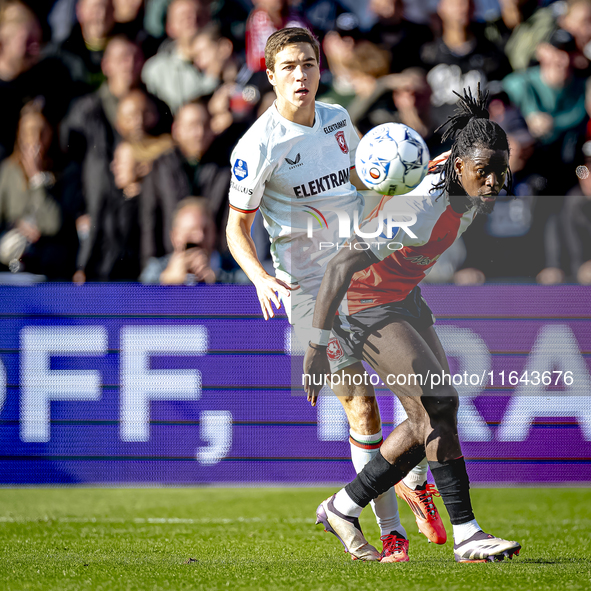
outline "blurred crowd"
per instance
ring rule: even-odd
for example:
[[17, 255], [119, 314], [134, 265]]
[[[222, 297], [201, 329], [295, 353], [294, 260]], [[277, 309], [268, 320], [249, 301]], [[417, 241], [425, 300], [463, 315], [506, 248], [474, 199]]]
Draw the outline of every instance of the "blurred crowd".
[[[419, 131], [434, 155], [448, 149], [435, 130], [453, 110], [457, 91], [479, 84], [490, 92], [490, 114], [509, 135], [515, 196], [500, 197], [492, 215], [478, 218], [465, 236], [438, 263], [429, 280], [465, 284], [511, 279], [549, 284], [570, 281], [591, 285], [591, 0], [286, 0], [0, 0], [0, 101], [3, 118], [0, 128], [0, 281], [14, 282], [16, 277], [65, 281], [141, 281], [147, 283], [180, 284], [247, 281], [228, 253], [224, 237], [232, 148], [245, 131], [275, 99], [265, 74], [264, 49], [268, 35], [285, 26], [305, 26], [321, 40], [321, 84], [317, 100], [344, 105], [361, 134], [389, 120], [404, 123]], [[268, 258], [268, 241], [259, 219], [253, 228], [261, 258]]]

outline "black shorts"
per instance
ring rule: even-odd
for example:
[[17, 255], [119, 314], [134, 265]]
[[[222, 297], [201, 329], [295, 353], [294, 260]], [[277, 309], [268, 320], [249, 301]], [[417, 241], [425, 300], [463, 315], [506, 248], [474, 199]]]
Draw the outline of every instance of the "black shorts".
[[367, 337], [372, 333], [395, 320], [406, 320], [416, 331], [421, 331], [433, 325], [435, 318], [430, 308], [422, 297], [420, 287], [416, 286], [403, 301], [375, 306], [346, 317], [346, 323], [337, 316], [334, 323], [333, 330], [345, 352], [349, 355], [362, 360], [362, 352]]

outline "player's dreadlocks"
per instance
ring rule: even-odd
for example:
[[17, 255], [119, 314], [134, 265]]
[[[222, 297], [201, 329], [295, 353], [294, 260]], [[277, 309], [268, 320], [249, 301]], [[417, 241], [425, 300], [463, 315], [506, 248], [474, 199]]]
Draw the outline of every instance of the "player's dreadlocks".
[[[438, 165], [433, 172], [442, 173], [440, 181], [434, 185], [432, 190], [443, 189], [446, 194], [458, 195], [465, 194], [455, 170], [454, 162], [457, 157], [464, 159], [470, 156], [473, 151], [478, 148], [499, 149], [509, 151], [508, 139], [503, 129], [496, 123], [489, 120], [489, 113], [486, 107], [489, 93], [480, 91], [480, 84], [477, 85], [476, 97], [472, 95], [470, 88], [464, 89], [463, 97], [454, 91], [459, 98], [455, 114], [449, 117], [447, 121], [437, 128], [436, 132], [447, 127], [442, 134], [442, 142], [450, 138], [455, 140], [452, 147], [451, 152], [445, 163]], [[507, 173], [507, 192], [510, 192], [512, 185], [512, 176], [510, 168]]]

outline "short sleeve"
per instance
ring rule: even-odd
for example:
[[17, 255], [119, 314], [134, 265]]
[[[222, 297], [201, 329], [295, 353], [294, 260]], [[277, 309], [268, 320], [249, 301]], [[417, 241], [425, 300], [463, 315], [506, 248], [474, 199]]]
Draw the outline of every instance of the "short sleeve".
[[271, 175], [271, 165], [265, 157], [263, 152], [258, 145], [251, 144], [243, 140], [238, 143], [231, 156], [231, 167], [232, 173], [229, 194], [229, 201], [231, 208], [244, 213], [254, 212], [259, 208], [263, 195], [266, 183]]

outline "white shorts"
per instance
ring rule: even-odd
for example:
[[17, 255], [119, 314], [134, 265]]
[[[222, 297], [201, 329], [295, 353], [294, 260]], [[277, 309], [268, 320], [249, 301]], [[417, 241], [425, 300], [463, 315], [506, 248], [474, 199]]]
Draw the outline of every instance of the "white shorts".
[[[302, 293], [299, 289], [291, 292], [290, 298], [282, 297], [282, 302], [288, 317], [289, 321], [293, 328], [292, 336], [294, 332], [299, 343], [292, 343], [292, 353], [297, 352], [304, 354], [313, 333], [312, 325], [315, 303], [315, 297], [310, 294]], [[327, 354], [332, 372], [334, 373], [347, 367], [361, 360], [347, 354], [342, 347], [334, 333], [332, 333], [328, 343]]]

